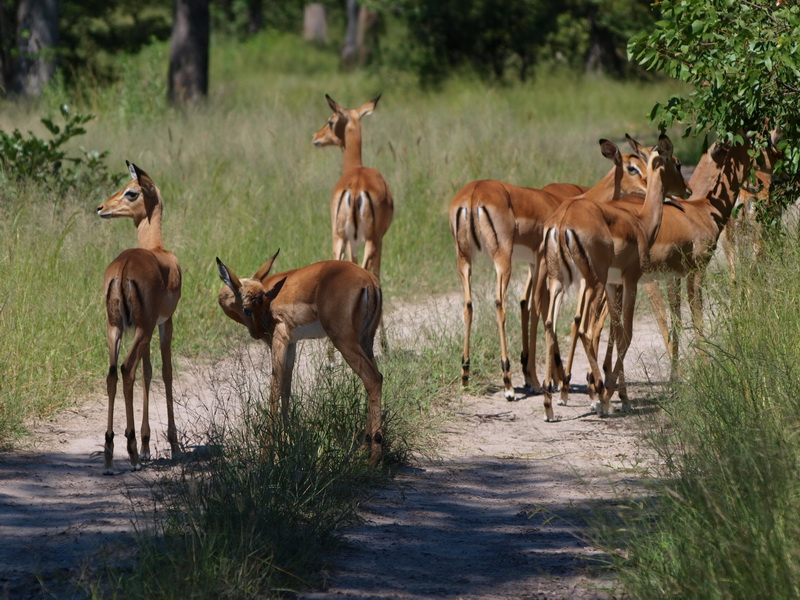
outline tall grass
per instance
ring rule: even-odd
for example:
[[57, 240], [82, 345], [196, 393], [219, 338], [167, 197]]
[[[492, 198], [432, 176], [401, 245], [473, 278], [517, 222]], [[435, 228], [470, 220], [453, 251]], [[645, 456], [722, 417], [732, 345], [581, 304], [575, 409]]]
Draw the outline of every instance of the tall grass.
[[630, 593], [636, 598], [800, 598], [800, 444], [800, 400], [795, 381], [800, 368], [800, 268], [800, 255], [795, 234], [786, 236], [759, 261], [740, 266], [734, 287], [723, 281], [711, 289], [711, 303], [714, 309], [708, 338], [698, 347], [696, 360], [685, 362], [686, 376], [664, 407], [666, 414], [652, 438], [663, 464], [660, 482], [654, 490], [654, 500], [640, 504], [624, 522], [627, 559], [620, 562], [620, 573]]
[[[310, 138], [329, 115], [325, 92], [344, 105], [356, 105], [383, 91], [377, 110], [364, 124], [364, 161], [381, 170], [390, 185], [396, 202], [395, 220], [385, 240], [382, 275], [387, 311], [400, 302], [458, 288], [454, 254], [445, 212], [452, 195], [471, 178], [498, 178], [533, 187], [556, 181], [593, 183], [610, 167], [596, 149], [599, 137], [619, 139], [625, 131], [646, 141], [654, 139], [645, 119], [652, 104], [674, 90], [667, 84], [642, 84], [546, 73], [530, 83], [497, 87], [466, 76], [449, 81], [440, 92], [421, 92], [407, 73], [392, 70], [340, 73], [335, 55], [290, 36], [267, 34], [242, 42], [216, 38], [212, 42], [210, 97], [206, 105], [182, 114], [165, 105], [166, 44], [154, 44], [139, 55], [119, 59], [120, 81], [107, 89], [87, 80], [73, 93], [54, 85], [40, 102], [25, 106], [0, 104], [0, 128], [42, 131], [37, 121], [65, 101], [97, 116], [75, 145], [110, 151], [109, 168], [125, 175], [124, 159], [131, 160], [149, 173], [163, 192], [165, 245], [179, 257], [184, 273], [183, 295], [175, 316], [175, 351], [180, 356], [213, 353], [227, 333], [215, 299], [219, 285], [214, 262], [215, 255], [245, 272], [255, 269], [278, 248], [282, 249], [276, 268], [288, 269], [331, 256], [328, 208], [331, 190], [342, 168], [338, 150], [312, 148]], [[87, 394], [101, 393], [106, 359], [101, 283], [104, 267], [122, 250], [136, 243], [131, 223], [97, 221], [93, 209], [114, 190], [85, 189], [57, 199], [34, 186], [1, 191], [0, 216], [2, 258], [0, 288], [0, 355], [6, 376], [0, 384], [0, 441], [8, 441], [28, 416], [46, 414]], [[458, 371], [458, 353], [452, 363]]]

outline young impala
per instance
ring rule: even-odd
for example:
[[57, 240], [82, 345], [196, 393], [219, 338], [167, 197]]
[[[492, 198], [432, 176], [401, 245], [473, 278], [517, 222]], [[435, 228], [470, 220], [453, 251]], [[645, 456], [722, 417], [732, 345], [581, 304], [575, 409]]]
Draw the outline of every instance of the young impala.
[[271, 275], [270, 271], [277, 253], [249, 278], [239, 278], [217, 258], [219, 274], [225, 285], [219, 293], [218, 302], [227, 316], [246, 327], [253, 338], [262, 340], [270, 346], [272, 358], [272, 379], [270, 391], [270, 414], [274, 428], [280, 398], [282, 419], [286, 422], [289, 415], [289, 402], [297, 342], [301, 340], [327, 337], [362, 381], [368, 396], [368, 414], [364, 445], [369, 448], [372, 463], [377, 464], [381, 458], [383, 438], [381, 419], [382, 376], [378, 369], [373, 352], [373, 343], [382, 312], [382, 295], [377, 276], [351, 262], [330, 260]]
[[[172, 318], [181, 294], [181, 271], [176, 256], [164, 248], [161, 230], [163, 204], [159, 189], [145, 172], [131, 163], [127, 162], [132, 180], [97, 208], [98, 215], [103, 218], [132, 218], [137, 231], [138, 247], [123, 251], [106, 269], [104, 279], [107, 339], [110, 365], [107, 377], [108, 421], [104, 449], [104, 474], [113, 474], [113, 452], [114, 448], [113, 413], [118, 379], [117, 368], [122, 335], [127, 331], [133, 331], [133, 340], [121, 368], [125, 404], [127, 449], [133, 470], [141, 469], [140, 460], [148, 460], [150, 456], [149, 393], [151, 380], [150, 341], [157, 325], [159, 330], [163, 380], [165, 385], [168, 423], [167, 435], [174, 458], [179, 451], [173, 408], [171, 345], [173, 329]], [[135, 375], [140, 359], [143, 364], [143, 413], [141, 430], [142, 452], [138, 454], [133, 409], [133, 391]]]

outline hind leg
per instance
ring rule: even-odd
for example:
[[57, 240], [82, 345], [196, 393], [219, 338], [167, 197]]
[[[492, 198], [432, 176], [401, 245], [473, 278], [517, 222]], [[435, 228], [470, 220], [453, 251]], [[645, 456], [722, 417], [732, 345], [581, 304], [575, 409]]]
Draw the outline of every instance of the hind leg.
[[107, 340], [109, 356], [109, 367], [107, 378], [108, 411], [107, 428], [105, 435], [104, 450], [104, 467], [103, 474], [108, 475], [113, 475], [114, 427], [113, 420], [114, 406], [118, 381], [118, 359], [122, 332], [120, 328], [107, 324]]

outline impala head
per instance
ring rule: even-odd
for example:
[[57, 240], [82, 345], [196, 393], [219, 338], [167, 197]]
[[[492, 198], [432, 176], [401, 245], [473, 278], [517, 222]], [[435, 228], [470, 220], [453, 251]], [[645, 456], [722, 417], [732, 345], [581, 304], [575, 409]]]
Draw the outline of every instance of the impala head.
[[312, 136], [312, 145], [319, 147], [332, 146], [345, 147], [345, 132], [347, 128], [354, 129], [360, 128], [360, 119], [373, 113], [382, 94], [354, 109], [347, 109], [342, 107], [326, 94], [326, 99], [333, 112], [324, 126]]
[[132, 179], [117, 192], [96, 208], [100, 217], [105, 218], [132, 217], [137, 225], [141, 221], [151, 216], [156, 206], [160, 204], [158, 189], [149, 175], [132, 163], [126, 161]]
[[285, 279], [280, 280], [268, 289], [265, 288], [264, 283], [278, 254], [276, 251], [275, 255], [260, 267], [252, 278], [239, 279], [232, 271], [217, 258], [219, 276], [226, 285], [220, 290], [218, 301], [225, 314], [232, 319], [246, 326], [251, 336], [255, 339], [261, 339], [268, 338], [271, 334], [271, 318], [270, 305], [284, 284]]
[[671, 140], [664, 133], [659, 136], [658, 144], [650, 150], [626, 134], [626, 138], [636, 154], [640, 156], [647, 166], [644, 180], [646, 185], [648, 173], [655, 173], [658, 169], [662, 170], [661, 180], [667, 198], [686, 198], [691, 193], [681, 173], [681, 163], [673, 153], [674, 149]]
[[631, 194], [642, 195], [646, 194], [646, 163], [637, 153], [625, 154], [621, 153], [617, 145], [606, 139], [600, 139], [601, 151], [604, 157], [612, 161], [615, 166], [615, 179], [620, 182], [619, 188], [621, 195], [627, 195]]

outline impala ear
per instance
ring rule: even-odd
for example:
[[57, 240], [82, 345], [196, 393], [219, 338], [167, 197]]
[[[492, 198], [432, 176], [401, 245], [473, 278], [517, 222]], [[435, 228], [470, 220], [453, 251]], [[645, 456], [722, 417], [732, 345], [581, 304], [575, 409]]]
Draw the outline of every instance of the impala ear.
[[658, 146], [658, 151], [660, 156], [667, 158], [671, 157], [674, 151], [674, 147], [669, 137], [665, 134], [661, 134], [659, 137]]
[[278, 294], [286, 281], [286, 277], [281, 278], [275, 285], [266, 292], [266, 295], [269, 301], [272, 301]]
[[626, 139], [633, 150], [646, 164], [649, 162], [651, 151], [632, 138], [626, 133], [625, 135]]
[[224, 265], [218, 257], [216, 259], [219, 275], [222, 280], [233, 292], [237, 297], [240, 293], [241, 283], [238, 277]]
[[359, 118], [369, 115], [373, 113], [382, 95], [383, 94], [379, 94], [378, 96], [371, 100], [363, 104], [357, 109], [357, 113], [359, 116]]
[[600, 139], [599, 142], [601, 147], [601, 151], [604, 157], [614, 162], [614, 164], [618, 166], [622, 164], [622, 158], [621, 153], [617, 145], [606, 139]]
[[334, 100], [327, 94], [325, 96], [329, 106], [335, 113], [341, 116], [344, 116], [342, 107]]
[[137, 178], [136, 168], [134, 164], [126, 160], [126, 164], [128, 167], [130, 175], [133, 180], [136, 180]]
[[268, 276], [271, 269], [275, 260], [281, 250], [277, 249], [279, 250], [267, 261], [260, 267], [252, 278], [257, 280], [262, 281]]

